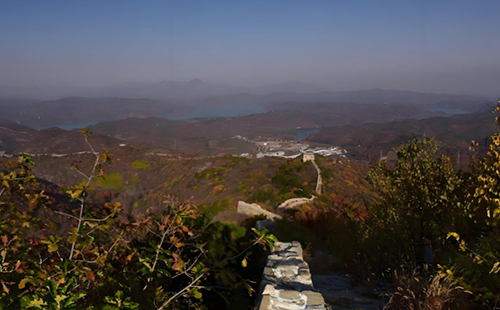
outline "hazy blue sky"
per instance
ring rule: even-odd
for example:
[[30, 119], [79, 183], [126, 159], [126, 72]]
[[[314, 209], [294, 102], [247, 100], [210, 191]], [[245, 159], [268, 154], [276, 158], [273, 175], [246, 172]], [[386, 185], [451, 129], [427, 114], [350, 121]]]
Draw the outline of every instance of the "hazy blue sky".
[[321, 84], [330, 90], [354, 90], [380, 87], [404, 90], [495, 95], [500, 93], [500, 0], [442, 1], [405, 0], [391, 1], [278, 0], [218, 1], [214, 0], [144, 1], [66, 1], [43, 1], [1, 0], [0, 8], [0, 96], [57, 96], [129, 82], [158, 82], [162, 80], [186, 81], [197, 77], [209, 83], [252, 85], [298, 81]]

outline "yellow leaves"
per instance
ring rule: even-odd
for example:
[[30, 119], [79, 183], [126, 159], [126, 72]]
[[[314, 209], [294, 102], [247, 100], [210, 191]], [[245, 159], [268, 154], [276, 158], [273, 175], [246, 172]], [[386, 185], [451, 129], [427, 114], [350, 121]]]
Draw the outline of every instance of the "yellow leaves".
[[492, 141], [494, 145], [499, 146], [500, 144], [500, 136], [498, 135], [495, 135], [491, 136]]
[[477, 141], [473, 140], [472, 139], [471, 144], [469, 147], [469, 150], [474, 151], [479, 147], [479, 143]]
[[500, 262], [495, 262], [492, 268], [489, 273], [491, 274], [494, 273], [499, 273], [500, 271]]
[[77, 190], [76, 190], [68, 192], [70, 194], [71, 198], [77, 198], [81, 196], [83, 192], [83, 189], [79, 189]]
[[61, 301], [65, 300], [68, 296], [66, 295], [56, 295], [58, 296], [54, 296], [56, 297], [54, 298], [57, 304], [60, 305]]
[[241, 266], [244, 268], [246, 268], [248, 264], [247, 260], [245, 257], [241, 262]]
[[25, 277], [27, 278], [24, 278], [19, 282], [18, 287], [20, 289], [24, 289], [27, 283], [33, 283], [31, 284], [36, 285], [43, 282], [39, 279], [34, 278], [30, 277]]
[[50, 244], [48, 247], [48, 251], [50, 252], [54, 252], [58, 250], [58, 245], [53, 243], [54, 244]]
[[73, 235], [69, 235], [67, 239], [68, 243], [73, 243], [77, 241], [77, 235], [75, 234], [71, 234]]
[[34, 299], [36, 300], [32, 300], [28, 305], [27, 308], [37, 308], [42, 309], [46, 307], [47, 305], [47, 304], [44, 300], [40, 299]]
[[50, 252], [54, 252], [58, 250], [58, 246], [57, 243], [63, 238], [55, 236], [51, 236], [47, 239], [49, 240], [43, 240], [41, 241], [42, 243], [47, 245], [48, 247], [48, 251]]
[[453, 278], [453, 271], [449, 269], [446, 269], [446, 273], [449, 277]]
[[106, 162], [110, 162], [111, 160], [111, 156], [106, 152], [102, 152], [104, 153], [100, 153], [99, 156], [100, 161], [104, 163]]
[[127, 261], [131, 261], [133, 257], [137, 252], [134, 251], [133, 253], [129, 254], [126, 258]]
[[460, 235], [458, 233], [454, 232], [450, 232], [447, 234], [447, 238], [448, 240], [451, 236], [452, 237], [459, 243], [459, 247], [460, 251], [466, 252], [467, 248], [465, 241], [461, 239]]
[[447, 239], [451, 238], [449, 237], [453, 237], [458, 241], [460, 241], [460, 237], [458, 233], [454, 232], [449, 232], [447, 235]]

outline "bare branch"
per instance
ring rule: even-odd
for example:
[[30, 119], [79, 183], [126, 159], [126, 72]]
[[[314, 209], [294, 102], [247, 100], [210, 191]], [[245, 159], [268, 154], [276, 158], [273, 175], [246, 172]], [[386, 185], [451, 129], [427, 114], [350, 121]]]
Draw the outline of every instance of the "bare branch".
[[195, 283], [203, 277], [206, 273], [207, 272], [205, 272], [201, 274], [188, 285], [174, 295], [165, 302], [158, 310], [161, 310], [165, 308], [170, 302], [174, 300], [181, 295], [190, 288], [193, 287], [194, 287]]
[[84, 173], [78, 169], [74, 168], [76, 169], [74, 170], [83, 176], [87, 179], [89, 179], [89, 176], [88, 176]]
[[77, 220], [79, 220], [79, 218], [73, 215], [59, 211], [53, 211], [56, 213], [69, 217], [73, 218]]
[[100, 219], [92, 218], [85, 219], [87, 218], [83, 218], [82, 221], [85, 221], [90, 222], [88, 221], [99, 222], [106, 221], [108, 219], [112, 216], [112, 213], [109, 214], [109, 215], [104, 218]]
[[94, 155], [98, 154], [99, 153], [95, 151], [93, 147], [88, 140], [88, 136], [86, 135], [84, 135], [86, 144], [88, 145]]
[[183, 272], [172, 277], [172, 279], [173, 279], [179, 276], [184, 274], [189, 277], [192, 278], [186, 273], [188, 272], [195, 266], [199, 259], [202, 255], [203, 254], [205, 253], [201, 252], [193, 263], [190, 267], [189, 267]]
[[[164, 242], [166, 235], [171, 231], [167, 229], [165, 229], [160, 242], [158, 245], [155, 258], [153, 265], [150, 270], [151, 274], [155, 269], [158, 261], [160, 251]], [[148, 281], [146, 285], [144, 286], [143, 291], [147, 288], [149, 284], [152, 280], [152, 276], [148, 278]]]

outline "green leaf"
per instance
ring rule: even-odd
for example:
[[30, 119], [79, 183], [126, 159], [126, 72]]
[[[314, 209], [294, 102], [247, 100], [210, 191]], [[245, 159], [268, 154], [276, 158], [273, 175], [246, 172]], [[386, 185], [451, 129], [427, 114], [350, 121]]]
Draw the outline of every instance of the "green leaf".
[[149, 262], [145, 259], [139, 257], [139, 262], [141, 263], [149, 269], [151, 270], [151, 266]]
[[199, 289], [195, 288], [191, 291], [191, 292], [194, 298], [195, 297], [197, 299], [201, 299], [202, 297], [202, 293], [197, 290]]

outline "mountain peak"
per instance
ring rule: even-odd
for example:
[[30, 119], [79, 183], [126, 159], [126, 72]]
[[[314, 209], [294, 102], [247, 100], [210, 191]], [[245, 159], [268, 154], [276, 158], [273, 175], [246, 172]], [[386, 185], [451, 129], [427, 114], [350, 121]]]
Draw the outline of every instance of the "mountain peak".
[[189, 82], [192, 85], [201, 85], [205, 83], [201, 80], [197, 78], [195, 78]]

